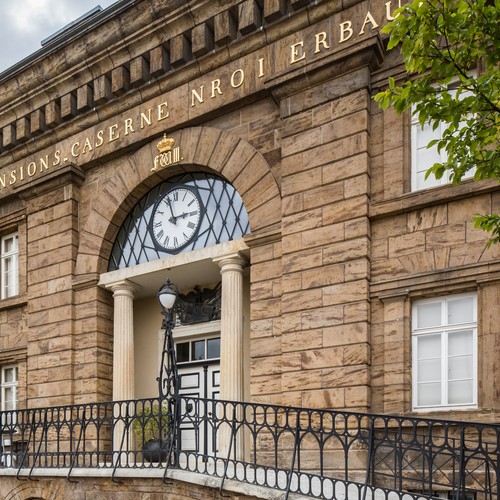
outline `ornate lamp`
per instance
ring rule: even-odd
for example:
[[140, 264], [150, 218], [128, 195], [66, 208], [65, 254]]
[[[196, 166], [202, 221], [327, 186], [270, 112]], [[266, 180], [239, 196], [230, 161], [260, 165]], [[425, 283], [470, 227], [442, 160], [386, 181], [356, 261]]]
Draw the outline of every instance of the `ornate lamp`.
[[162, 326], [165, 332], [164, 338], [160, 372], [158, 379], [159, 387], [159, 396], [161, 399], [166, 398], [175, 398], [178, 394], [178, 378], [176, 358], [173, 336], [174, 318], [173, 309], [179, 292], [177, 286], [171, 282], [168, 277], [166, 282], [159, 290], [157, 296], [164, 318]]
[[166, 282], [159, 290], [157, 296], [164, 315], [170, 314], [173, 307], [177, 298], [179, 292], [177, 286], [171, 282], [168, 277]]
[[178, 287], [167, 278], [166, 282], [159, 290], [157, 296], [164, 318], [162, 326], [165, 332], [163, 346], [160, 370], [158, 382], [160, 406], [166, 405], [172, 418], [171, 423], [167, 431], [170, 436], [167, 454], [169, 458], [169, 462], [175, 464], [177, 460], [176, 447], [179, 438], [178, 434], [180, 414], [180, 406], [178, 400], [178, 393], [179, 389], [178, 378], [178, 374], [175, 349], [173, 337], [174, 317], [173, 309], [179, 293]]

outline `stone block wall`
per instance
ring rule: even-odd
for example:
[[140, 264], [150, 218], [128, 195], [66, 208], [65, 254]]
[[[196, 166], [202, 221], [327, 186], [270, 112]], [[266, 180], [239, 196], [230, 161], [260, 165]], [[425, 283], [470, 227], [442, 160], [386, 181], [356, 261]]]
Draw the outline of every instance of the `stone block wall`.
[[409, 116], [398, 116], [392, 109], [383, 113], [373, 109], [372, 148], [371, 258], [372, 364], [373, 412], [406, 413], [412, 411], [411, 391], [412, 387], [411, 318], [412, 303], [418, 299], [472, 291], [477, 292], [478, 310], [478, 410], [431, 412], [436, 417], [494, 421], [498, 416], [498, 398], [495, 394], [500, 366], [491, 348], [499, 339], [500, 309], [493, 305], [499, 294], [500, 246], [487, 246], [488, 236], [483, 231], [474, 229], [471, 219], [474, 214], [498, 211], [499, 194], [491, 183], [467, 180], [458, 186], [447, 185], [411, 192], [410, 169]]
[[[283, 252], [282, 344], [283, 358], [282, 390], [288, 404], [299, 406], [367, 411], [371, 403], [369, 372], [370, 360], [369, 260], [370, 256], [370, 226], [368, 216], [370, 183], [369, 164], [370, 118], [367, 72], [360, 70], [295, 94], [282, 102], [283, 128], [282, 150], [283, 204], [282, 236]], [[360, 85], [355, 91], [348, 83], [353, 81]]]
[[[204, 500], [209, 499], [218, 500], [224, 498], [239, 500], [256, 500], [260, 498], [267, 498], [261, 494], [257, 496], [251, 494], [251, 488], [247, 487], [248, 493], [230, 491], [226, 489], [221, 493], [218, 487], [208, 487], [199, 478], [197, 482], [178, 481], [170, 482], [167, 486], [161, 477], [147, 478], [128, 478], [120, 477], [115, 483], [108, 477], [86, 477], [80, 475], [71, 482], [64, 477], [37, 477], [37, 481], [20, 481], [14, 477], [3, 476], [0, 485], [0, 497], [7, 499], [15, 499], [26, 500], [36, 498], [47, 500], [71, 499], [76, 500], [87, 500], [91, 498], [95, 500], [128, 500], [132, 498], [140, 498], [146, 500]], [[266, 489], [269, 494], [274, 492]]]
[[[496, 378], [500, 369], [490, 353], [496, 344], [500, 320], [494, 306], [500, 278], [499, 247], [486, 248], [486, 236], [472, 227], [469, 217], [475, 212], [499, 211], [500, 197], [496, 185], [467, 181], [460, 187], [448, 186], [411, 193], [409, 181], [409, 117], [381, 111], [371, 98], [386, 76], [402, 69], [393, 54], [381, 54], [380, 39], [363, 3], [256, 1], [212, 5], [203, 12], [198, 4], [189, 17], [175, 1], [171, 14], [157, 2], [146, 2], [154, 12], [133, 8], [123, 15], [123, 29], [132, 33], [146, 25], [130, 51], [116, 39], [112, 58], [97, 43], [88, 67], [72, 77], [77, 48], [65, 64], [58, 89], [40, 79], [40, 65], [23, 74], [19, 80], [35, 97], [24, 103], [10, 80], [0, 101], [0, 167], [5, 174], [0, 232], [17, 226], [20, 237], [20, 297], [3, 303], [0, 309], [0, 350], [3, 362], [27, 359], [28, 398], [34, 406], [110, 399], [112, 372], [112, 297], [97, 285], [119, 227], [140, 196], [162, 180], [187, 168], [211, 169], [231, 181], [243, 197], [253, 225], [247, 240], [251, 261], [250, 390], [252, 400], [311, 407], [390, 412], [409, 411], [411, 404], [411, 304], [416, 298], [477, 289], [480, 300], [480, 380]], [[183, 165], [151, 173], [156, 140], [167, 129], [183, 147]], [[343, 46], [328, 43], [322, 33], [338, 28], [343, 16], [372, 32]], [[496, 389], [481, 381], [481, 407], [495, 407]], [[172, 13], [179, 14], [169, 38], [153, 25], [157, 18], [168, 24]], [[9, 184], [9, 175], [19, 175], [34, 157], [37, 174]], [[55, 73], [63, 51], [43, 61], [48, 77]], [[245, 86], [227, 85], [236, 71], [245, 72]], [[99, 27], [103, 35], [112, 33], [116, 20]], [[96, 32], [82, 38], [82, 47], [95, 42]], [[225, 79], [224, 93], [216, 94], [213, 84]], [[145, 127], [144, 115], [163, 115]], [[193, 97], [205, 87], [205, 101]], [[8, 108], [7, 98], [16, 102], [15, 110]]]

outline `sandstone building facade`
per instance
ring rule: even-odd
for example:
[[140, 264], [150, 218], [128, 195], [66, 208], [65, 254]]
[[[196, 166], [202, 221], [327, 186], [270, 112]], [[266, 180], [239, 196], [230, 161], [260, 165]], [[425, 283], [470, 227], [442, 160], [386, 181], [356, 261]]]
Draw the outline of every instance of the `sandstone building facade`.
[[[429, 133], [391, 110], [382, 112], [371, 98], [386, 85], [388, 76], [406, 78], [397, 50], [387, 53], [380, 30], [393, 16], [398, 0], [231, 0], [224, 2], [201, 0], [122, 0], [48, 41], [41, 50], [0, 75], [0, 202], [1, 272], [0, 329], [1, 409], [34, 408], [155, 397], [163, 331], [155, 293], [168, 276], [186, 294], [196, 288], [221, 289], [222, 319], [176, 326], [177, 355], [187, 394], [269, 404], [498, 423], [499, 411], [500, 247], [487, 247], [487, 236], [471, 225], [471, 215], [500, 210], [500, 191], [496, 183], [465, 181], [459, 186], [423, 180], [422, 175], [436, 153], [421, 148]], [[19, 487], [2, 479], [5, 495]], [[40, 483], [38, 496], [51, 499]]]

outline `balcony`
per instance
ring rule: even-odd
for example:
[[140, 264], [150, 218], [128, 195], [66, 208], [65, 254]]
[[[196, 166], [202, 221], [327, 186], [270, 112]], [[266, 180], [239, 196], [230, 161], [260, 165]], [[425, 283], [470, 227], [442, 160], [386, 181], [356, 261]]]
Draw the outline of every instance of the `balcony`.
[[[129, 475], [150, 473], [168, 479], [178, 470], [216, 478], [221, 491], [228, 480], [280, 490], [286, 499], [291, 493], [323, 499], [415, 499], [432, 497], [437, 492], [446, 493], [452, 498], [499, 499], [498, 483], [500, 458], [500, 425], [401, 417], [183, 397], [174, 397], [1, 412], [0, 475], [35, 476], [45, 470], [61, 470], [70, 481], [75, 475], [101, 475], [106, 471], [113, 479], [127, 470]], [[155, 442], [149, 441], [152, 436], [159, 439]]]

